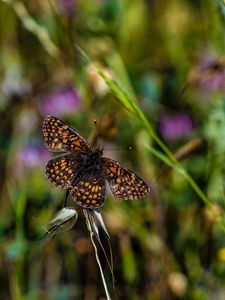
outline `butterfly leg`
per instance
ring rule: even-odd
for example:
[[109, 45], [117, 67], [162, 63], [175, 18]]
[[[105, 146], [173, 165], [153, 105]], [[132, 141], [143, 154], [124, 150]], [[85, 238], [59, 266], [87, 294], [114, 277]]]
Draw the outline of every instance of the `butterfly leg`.
[[67, 203], [67, 201], [69, 193], [69, 188], [68, 190], [67, 188], [66, 193], [63, 203], [63, 208], [66, 207]]

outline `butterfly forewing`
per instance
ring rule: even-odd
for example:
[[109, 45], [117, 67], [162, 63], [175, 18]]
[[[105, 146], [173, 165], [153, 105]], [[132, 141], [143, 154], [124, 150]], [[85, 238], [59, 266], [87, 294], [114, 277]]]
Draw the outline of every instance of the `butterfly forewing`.
[[118, 199], [123, 200], [129, 200], [142, 198], [149, 193], [149, 188], [147, 184], [139, 177], [131, 171], [121, 165], [117, 162], [107, 158], [101, 158], [102, 164], [105, 170], [105, 176], [109, 183], [113, 196]]
[[46, 168], [46, 174], [49, 180], [57, 186], [59, 187], [66, 188], [70, 188], [73, 184], [74, 179], [79, 169], [80, 165], [76, 159], [75, 155], [73, 154], [68, 154], [60, 156], [59, 156], [52, 159], [48, 161]]
[[53, 116], [47, 116], [44, 121], [43, 126], [44, 141], [45, 145], [50, 151], [63, 152], [88, 153], [92, 151], [90, 146], [88, 142], [75, 131], [71, 127], [61, 120]]
[[105, 185], [105, 181], [104, 177], [98, 176], [97, 171], [96, 174], [87, 174], [80, 179], [79, 182], [70, 189], [70, 194], [79, 205], [85, 208], [93, 209], [98, 208], [104, 204], [106, 191]]

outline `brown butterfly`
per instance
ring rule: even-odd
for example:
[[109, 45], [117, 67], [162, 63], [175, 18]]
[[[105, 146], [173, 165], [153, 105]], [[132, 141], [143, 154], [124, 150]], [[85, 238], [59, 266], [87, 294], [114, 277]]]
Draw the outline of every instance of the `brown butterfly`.
[[43, 126], [44, 142], [46, 147], [51, 151], [60, 152], [65, 153], [48, 161], [46, 168], [46, 173], [49, 180], [58, 187], [68, 189], [71, 195], [78, 205], [84, 208], [93, 209], [101, 207], [105, 201], [106, 193], [106, 179], [109, 184], [114, 197], [121, 200], [129, 200], [142, 198], [149, 193], [149, 186], [139, 177], [131, 171], [115, 161], [108, 158], [102, 157], [103, 151], [99, 149], [93, 151], [89, 143], [66, 123], [59, 119], [53, 116], [47, 116], [44, 121]]

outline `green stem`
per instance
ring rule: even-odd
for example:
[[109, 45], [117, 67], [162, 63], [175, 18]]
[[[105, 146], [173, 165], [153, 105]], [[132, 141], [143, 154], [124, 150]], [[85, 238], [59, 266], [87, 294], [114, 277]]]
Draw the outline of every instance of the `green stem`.
[[161, 153], [157, 151], [149, 146], [147, 146], [147, 149], [151, 152], [157, 157], [172, 168], [185, 177], [185, 178], [200, 198], [210, 210], [218, 223], [219, 223], [224, 231], [225, 231], [225, 224], [224, 224], [222, 216], [218, 215], [218, 212], [215, 211], [215, 209], [208, 198], [199, 187], [195, 181], [193, 179], [186, 171], [180, 163], [176, 161], [177, 162], [172, 162], [166, 157]]
[[43, 47], [49, 54], [51, 56], [54, 58], [58, 58], [59, 56], [59, 50], [55, 44], [52, 41], [46, 28], [38, 24], [29, 14], [29, 13], [23, 3], [19, 1], [11, 0], [0, 0], [11, 6], [12, 10], [13, 9], [23, 25], [26, 29], [34, 34], [39, 40]]
[[[149, 134], [157, 144], [160, 148], [167, 156], [167, 157], [162, 153], [158, 155], [159, 152], [155, 151], [160, 159], [164, 161], [169, 165], [175, 169], [186, 178], [186, 179], [200, 198], [205, 204], [212, 212], [217, 222], [220, 224], [225, 232], [225, 225], [221, 216], [218, 215], [215, 210], [210, 201], [190, 175], [186, 171], [180, 163], [168, 148], [159, 138], [155, 133], [151, 125], [148, 121], [143, 112], [139, 108], [134, 98], [127, 92], [122, 89], [117, 83], [110, 79], [105, 76], [101, 71], [97, 70], [99, 74], [105, 81], [108, 85], [112, 92], [130, 112], [138, 118], [142, 123], [146, 129]], [[153, 153], [152, 149], [151, 150]]]

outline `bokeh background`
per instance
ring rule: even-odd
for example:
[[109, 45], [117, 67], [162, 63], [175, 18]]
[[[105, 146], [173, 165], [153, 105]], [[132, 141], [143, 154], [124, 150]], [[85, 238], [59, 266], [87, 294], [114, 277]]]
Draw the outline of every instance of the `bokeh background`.
[[[105, 151], [105, 155], [119, 161], [144, 178], [151, 188], [150, 196], [138, 201], [117, 201], [109, 192], [101, 213], [111, 237], [116, 283], [113, 289], [109, 270], [103, 256], [102, 263], [112, 299], [147, 299], [151, 300], [190, 299], [225, 299], [225, 228], [223, 216], [224, 206], [225, 118], [225, 58], [224, 53], [225, 1], [151, 0], [38, 0], [15, 1], [5, 0], [0, 2], [0, 228], [0, 299], [33, 300], [106, 299], [93, 248], [82, 212], [70, 198], [68, 203], [76, 207], [79, 216], [73, 230], [39, 241], [50, 219], [62, 206], [65, 192], [51, 185], [45, 175], [45, 164], [52, 155], [43, 146], [42, 125], [44, 117], [49, 114], [55, 115], [67, 122], [91, 142], [96, 140], [96, 131], [93, 120], [96, 119], [101, 144], [106, 149], [120, 149]], [[130, 108], [129, 99], [136, 102], [136, 110]], [[121, 89], [128, 97], [120, 96]], [[131, 145], [132, 151], [126, 150]]]

